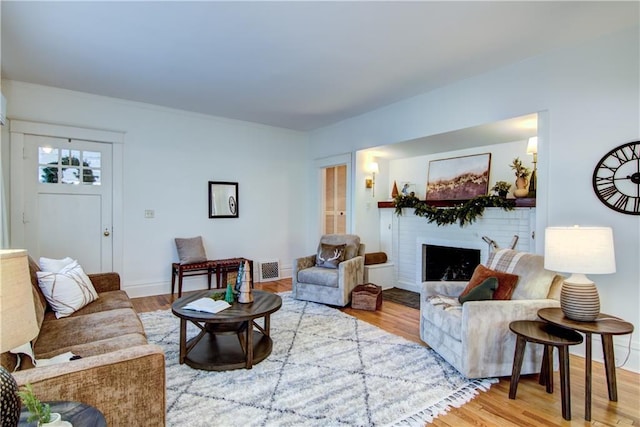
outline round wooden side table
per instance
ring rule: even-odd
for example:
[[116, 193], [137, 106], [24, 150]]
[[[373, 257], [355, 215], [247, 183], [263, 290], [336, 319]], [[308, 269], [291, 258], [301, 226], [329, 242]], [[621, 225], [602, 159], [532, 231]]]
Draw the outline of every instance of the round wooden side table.
[[515, 399], [521, 369], [527, 341], [544, 345], [544, 352], [540, 375], [540, 383], [545, 383], [547, 393], [553, 393], [553, 347], [557, 347], [560, 371], [562, 411], [562, 415], [565, 420], [571, 420], [569, 360], [568, 346], [582, 343], [582, 336], [577, 332], [554, 326], [546, 322], [525, 320], [511, 322], [509, 328], [517, 337], [509, 394], [509, 399]]
[[591, 396], [592, 374], [592, 334], [600, 334], [602, 343], [608, 391], [610, 401], [617, 401], [617, 387], [615, 367], [615, 361], [613, 341], [613, 335], [624, 335], [632, 333], [634, 329], [632, 324], [614, 316], [602, 313], [592, 322], [577, 321], [566, 318], [560, 308], [545, 308], [538, 311], [538, 316], [542, 319], [552, 324], [565, 328], [584, 333], [585, 339], [585, 420], [591, 421]]

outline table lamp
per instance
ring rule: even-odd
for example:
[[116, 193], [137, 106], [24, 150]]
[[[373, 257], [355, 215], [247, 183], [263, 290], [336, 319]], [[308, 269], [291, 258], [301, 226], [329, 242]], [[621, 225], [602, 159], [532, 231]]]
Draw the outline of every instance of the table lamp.
[[[35, 311], [27, 257], [27, 252], [23, 250], [0, 250], [0, 353], [6, 352], [32, 340], [39, 332]], [[19, 420], [21, 404], [17, 393], [18, 389], [15, 380], [7, 370], [0, 366], [0, 426], [16, 426]]]
[[571, 273], [570, 277], [565, 279], [561, 291], [560, 304], [565, 317], [579, 321], [594, 321], [600, 313], [600, 304], [597, 289], [593, 281], [586, 277], [586, 274], [610, 274], [616, 271], [612, 229], [608, 227], [574, 227], [548, 227], [545, 231], [545, 254], [544, 268], [554, 271]]

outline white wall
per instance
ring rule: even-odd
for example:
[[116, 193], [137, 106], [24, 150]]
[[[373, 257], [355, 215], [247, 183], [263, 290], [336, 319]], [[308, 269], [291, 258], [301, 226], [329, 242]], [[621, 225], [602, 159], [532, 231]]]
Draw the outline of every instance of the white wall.
[[[536, 235], [542, 236], [546, 225], [604, 225], [613, 227], [616, 247], [617, 273], [593, 277], [599, 287], [603, 312], [621, 317], [633, 323], [637, 332], [640, 327], [640, 217], [617, 213], [599, 202], [592, 189], [591, 176], [594, 167], [601, 157], [615, 146], [640, 139], [640, 30], [636, 27], [573, 48], [560, 50], [534, 58], [424, 94], [391, 105], [310, 133], [311, 155], [314, 159], [349, 149], [354, 151], [469, 127], [539, 111], [539, 154], [537, 220]], [[640, 334], [634, 333], [632, 343], [632, 355], [627, 367], [636, 371], [640, 370]], [[628, 336], [615, 339], [617, 360], [622, 361], [627, 351]], [[602, 356], [597, 345], [593, 348], [595, 357]], [[537, 251], [541, 253], [542, 239], [538, 239]], [[309, 214], [317, 212], [313, 206]]]
[[[306, 163], [308, 158], [306, 136], [301, 133], [244, 122], [224, 119], [133, 102], [11, 81], [3, 81], [3, 92], [8, 99], [9, 118], [89, 128], [125, 131], [123, 170], [123, 260], [121, 273], [125, 289], [132, 296], [168, 293], [170, 288], [170, 263], [178, 260], [173, 238], [202, 235], [209, 259], [243, 256], [257, 261], [279, 259], [285, 275], [290, 271], [293, 258], [303, 252], [307, 218], [299, 213], [307, 210], [305, 192], [309, 186]], [[208, 180], [233, 181], [239, 183], [239, 219], [208, 219]], [[206, 286], [205, 277], [185, 279], [185, 290]], [[155, 209], [155, 219], [144, 219], [144, 209]]]

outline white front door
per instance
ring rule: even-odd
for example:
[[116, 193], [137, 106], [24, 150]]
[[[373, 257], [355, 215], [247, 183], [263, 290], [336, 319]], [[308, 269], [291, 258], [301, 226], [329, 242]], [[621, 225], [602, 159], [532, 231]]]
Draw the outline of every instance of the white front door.
[[23, 156], [24, 212], [22, 220], [24, 228], [24, 243], [30, 255], [37, 261], [39, 257], [56, 258], [70, 257], [79, 261], [85, 271], [91, 273], [113, 271], [112, 220], [112, 144], [43, 136], [25, 135]]

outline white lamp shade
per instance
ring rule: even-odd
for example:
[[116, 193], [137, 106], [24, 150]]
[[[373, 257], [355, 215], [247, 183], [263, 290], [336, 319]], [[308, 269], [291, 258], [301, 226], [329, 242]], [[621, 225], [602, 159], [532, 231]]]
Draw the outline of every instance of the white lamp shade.
[[374, 173], [379, 173], [379, 167], [377, 162], [371, 162], [369, 165], [369, 172]]
[[589, 274], [606, 274], [615, 273], [616, 269], [612, 229], [608, 227], [584, 227], [575, 226], [571, 227], [548, 227], [545, 231], [545, 244], [544, 265], [546, 269], [559, 272]]
[[37, 323], [26, 250], [0, 250], [0, 352], [5, 352], [31, 341], [40, 331]]
[[538, 137], [534, 137], [530, 137], [528, 141], [526, 153], [527, 151], [527, 154], [536, 154], [537, 152]]

